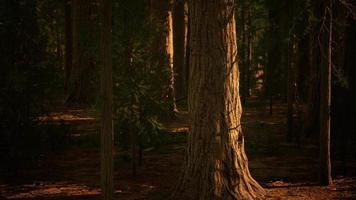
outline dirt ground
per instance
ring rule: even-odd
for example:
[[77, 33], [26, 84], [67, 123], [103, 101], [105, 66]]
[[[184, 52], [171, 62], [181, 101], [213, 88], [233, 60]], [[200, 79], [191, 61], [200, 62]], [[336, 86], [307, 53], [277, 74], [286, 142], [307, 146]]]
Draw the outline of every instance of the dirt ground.
[[[243, 117], [243, 127], [245, 135], [246, 150], [249, 158], [249, 164], [252, 175], [256, 178], [267, 191], [266, 199], [274, 199], [278, 200], [291, 199], [307, 200], [312, 199], [320, 200], [327, 199], [356, 199], [356, 164], [355, 160], [350, 159], [345, 162], [334, 160], [333, 165], [334, 184], [328, 187], [319, 186], [317, 181], [318, 175], [317, 147], [311, 141], [301, 145], [285, 143], [285, 105], [279, 105], [274, 108], [273, 116], [269, 115], [263, 107], [253, 106], [246, 108]], [[59, 200], [66, 200], [79, 199], [83, 200], [100, 199], [100, 160], [99, 149], [94, 147], [74, 146], [53, 154], [36, 169], [21, 171], [17, 176], [4, 180], [0, 180], [0, 199]], [[134, 200], [140, 200], [149, 199], [153, 200], [166, 199], [178, 178], [184, 155], [184, 139], [186, 124], [185, 113], [174, 122], [167, 123], [167, 127], [172, 128], [165, 134], [171, 134], [181, 139], [174, 140], [155, 148], [147, 148], [143, 153], [143, 164], [137, 168], [136, 178], [132, 176], [131, 163], [130, 159], [125, 159], [125, 152], [115, 151], [115, 195], [117, 199]], [[96, 118], [85, 116], [79, 111], [68, 112], [53, 114], [52, 120], [57, 120], [61, 117], [70, 119], [71, 123], [77, 122], [76, 129], [71, 129], [73, 138], [81, 134], [95, 134], [95, 128], [98, 124]]]

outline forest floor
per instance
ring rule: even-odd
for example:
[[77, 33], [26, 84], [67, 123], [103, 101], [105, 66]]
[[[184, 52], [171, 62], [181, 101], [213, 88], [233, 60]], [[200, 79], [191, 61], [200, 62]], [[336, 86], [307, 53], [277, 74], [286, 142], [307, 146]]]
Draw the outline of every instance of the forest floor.
[[[285, 115], [287, 107], [283, 104], [275, 104], [273, 115], [269, 115], [263, 105], [251, 102], [245, 109], [242, 120], [246, 146], [246, 151], [249, 158], [249, 166], [252, 174], [267, 191], [267, 199], [314, 199], [318, 200], [329, 199], [356, 199], [356, 164], [355, 159], [349, 159], [345, 162], [333, 161], [333, 168], [334, 184], [328, 187], [319, 186], [317, 180], [318, 176], [317, 147], [310, 142], [300, 145], [285, 142], [286, 124]], [[85, 112], [81, 109], [68, 108], [60, 112], [54, 112], [43, 120], [55, 121], [71, 125], [67, 129], [72, 139], [79, 138], [86, 142], [73, 144], [66, 148], [51, 154], [35, 169], [21, 171], [17, 175], [5, 180], [0, 180], [0, 199], [61, 200], [70, 200], [79, 199], [83, 200], [100, 199], [100, 153], [97, 143], [99, 122], [94, 112]], [[115, 195], [117, 199], [134, 200], [153, 200], [166, 199], [178, 178], [184, 155], [184, 151], [187, 122], [186, 113], [182, 112], [175, 121], [169, 121], [165, 122], [167, 129], [164, 134], [168, 134], [170, 139], [155, 148], [144, 149], [142, 166], [137, 166], [137, 175], [133, 178], [131, 159], [126, 152], [115, 150]]]

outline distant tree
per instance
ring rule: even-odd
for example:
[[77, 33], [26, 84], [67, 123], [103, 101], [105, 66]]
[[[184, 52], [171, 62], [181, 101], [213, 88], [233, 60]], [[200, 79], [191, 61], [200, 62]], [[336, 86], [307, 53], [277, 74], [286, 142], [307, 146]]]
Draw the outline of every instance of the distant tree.
[[66, 91], [68, 92], [70, 73], [71, 75], [72, 67], [73, 40], [72, 13], [72, 0], [66, 0], [65, 3], [65, 55], [64, 74], [65, 72], [64, 79], [64, 86]]
[[72, 54], [71, 70], [67, 69], [66, 77], [68, 92], [67, 104], [91, 104], [95, 99], [95, 92], [97, 83], [96, 80], [96, 53], [97, 43], [95, 39], [97, 31], [95, 27], [97, 23], [97, 0], [71, 0], [72, 38], [72, 50], [67, 51]]
[[264, 195], [264, 190], [251, 176], [248, 167], [248, 163], [244, 148], [244, 138], [240, 122], [242, 111], [239, 93], [239, 71], [237, 63], [237, 50], [236, 31], [233, 0], [218, 1], [203, 0], [189, 1], [191, 35], [190, 36], [190, 62], [189, 91], [188, 104], [189, 108], [190, 128], [186, 155], [181, 176], [172, 199], [192, 199], [196, 200], [223, 199], [262, 199]]
[[173, 42], [174, 52], [173, 61], [174, 65], [173, 65], [175, 73], [175, 87], [176, 95], [177, 99], [182, 100], [187, 96], [187, 83], [186, 76], [185, 55], [185, 37], [186, 33], [185, 14], [185, 0], [175, 0], [173, 6]]
[[281, 51], [280, 36], [279, 30], [278, 28], [278, 24], [280, 20], [279, 9], [279, 3], [275, 0], [267, 1], [268, 5], [269, 30], [267, 34], [268, 34], [268, 52], [266, 76], [266, 81], [265, 86], [266, 96], [269, 101], [269, 113], [272, 114], [273, 112], [273, 101], [275, 94], [275, 84], [277, 83], [276, 78], [276, 72], [280, 65]]
[[101, 17], [102, 21], [101, 38], [101, 65], [102, 69], [101, 80], [102, 103], [101, 126], [101, 183], [103, 195], [104, 200], [113, 200], [113, 132], [113, 100], [112, 61], [112, 0], [102, 0]]
[[241, 70], [240, 80], [241, 90], [241, 97], [242, 105], [245, 105], [247, 97], [249, 97], [250, 93], [250, 83], [251, 69], [252, 61], [251, 63], [252, 50], [251, 35], [252, 37], [251, 28], [251, 2], [244, 0], [240, 2], [242, 3], [241, 8], [239, 14], [241, 15], [237, 16], [242, 20], [238, 21], [241, 22], [237, 24], [240, 32], [241, 41], [240, 50], [240, 57], [239, 62]]
[[[333, 0], [329, 0], [327, 1], [323, 1], [324, 15], [322, 26], [321, 28], [322, 32], [321, 32], [323, 40], [322, 39], [321, 49], [323, 58], [321, 67], [320, 102], [320, 182], [324, 185], [328, 185], [332, 183], [331, 170], [330, 147], [330, 132], [331, 110], [331, 79], [332, 59], [333, 47], [332, 49], [333, 37]], [[326, 24], [326, 26], [323, 25]]]
[[320, 110], [320, 50], [318, 47], [318, 33], [320, 29], [318, 20], [316, 19], [321, 19], [320, 5], [319, 1], [308, 0], [306, 4], [308, 8], [307, 13], [308, 17], [307, 22], [308, 51], [308, 58], [309, 78], [307, 82], [309, 86], [307, 93], [307, 102], [302, 131], [304, 135], [309, 136], [316, 132], [318, 133], [320, 128], [319, 124]]
[[294, 115], [295, 111], [294, 107], [296, 99], [296, 91], [297, 87], [296, 78], [297, 56], [298, 40], [293, 23], [294, 19], [293, 19], [295, 11], [296, 3], [294, 0], [286, 1], [286, 10], [288, 10], [287, 18], [289, 26], [283, 28], [287, 28], [288, 32], [285, 37], [288, 38], [287, 51], [288, 52], [287, 57], [287, 141], [290, 142], [293, 140], [295, 130], [294, 129]]
[[173, 39], [172, 4], [173, 0], [151, 0], [150, 10], [151, 14], [151, 18], [154, 25], [158, 31], [155, 31], [153, 35], [152, 34], [153, 40], [152, 51], [154, 56], [158, 57], [159, 59], [158, 65], [164, 67], [168, 67], [168, 78], [167, 89], [165, 95], [169, 104], [169, 110], [173, 112], [177, 111], [176, 103], [175, 90], [175, 86], [173, 58], [173, 52], [174, 48], [173, 45]]

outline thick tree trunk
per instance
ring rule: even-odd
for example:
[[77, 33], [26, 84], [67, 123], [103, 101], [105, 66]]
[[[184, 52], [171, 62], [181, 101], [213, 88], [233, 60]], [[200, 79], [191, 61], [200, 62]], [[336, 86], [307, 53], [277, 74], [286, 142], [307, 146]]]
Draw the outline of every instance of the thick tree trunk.
[[167, 100], [169, 103], [169, 110], [173, 112], [177, 111], [175, 95], [175, 82], [173, 64], [173, 55], [174, 57], [173, 49], [174, 51], [173, 44], [173, 35], [172, 4], [171, 0], [151, 0], [151, 6], [150, 4], [151, 14], [151, 18], [153, 22], [159, 30], [154, 34], [152, 50], [153, 50], [154, 54], [159, 56], [163, 55], [162, 61], [157, 63], [161, 66], [165, 66], [169, 67], [169, 74], [168, 81], [167, 85], [168, 85], [166, 93]]
[[250, 175], [247, 158], [244, 149], [244, 140], [240, 120], [242, 111], [239, 93], [239, 74], [237, 60], [236, 32], [234, 14], [234, 0], [219, 1], [201, 0], [189, 1], [191, 19], [190, 24], [191, 32], [190, 39], [191, 43], [189, 89], [189, 103], [190, 133], [188, 137], [187, 153], [180, 180], [173, 195], [173, 199], [215, 200], [244, 199], [261, 199], [264, 194], [264, 190]]
[[173, 38], [174, 54], [173, 63], [175, 74], [175, 83], [176, 96], [178, 100], [184, 99], [187, 95], [186, 78], [185, 55], [185, 36], [186, 32], [185, 19], [185, 13], [184, 15], [185, 9], [185, 4], [184, 0], [175, 0], [173, 8]]
[[324, 61], [321, 67], [321, 79], [320, 90], [321, 94], [320, 103], [320, 182], [324, 185], [328, 185], [332, 183], [331, 172], [330, 147], [330, 132], [331, 92], [331, 80], [332, 58], [332, 32], [333, 26], [332, 19], [332, 0], [328, 0], [330, 1], [325, 2], [325, 17], [325, 21], [328, 25], [328, 29], [323, 31], [324, 39], [325, 37], [324, 43], [325, 45], [321, 51], [326, 52], [324, 55]]
[[101, 44], [101, 62], [102, 66], [101, 83], [102, 96], [101, 137], [101, 182], [103, 197], [104, 200], [112, 200], [114, 187], [113, 186], [113, 114], [113, 96], [112, 89], [113, 85], [112, 80], [112, 46], [111, 48], [112, 40], [112, 5], [111, 0], [102, 0], [101, 18], [102, 23]]

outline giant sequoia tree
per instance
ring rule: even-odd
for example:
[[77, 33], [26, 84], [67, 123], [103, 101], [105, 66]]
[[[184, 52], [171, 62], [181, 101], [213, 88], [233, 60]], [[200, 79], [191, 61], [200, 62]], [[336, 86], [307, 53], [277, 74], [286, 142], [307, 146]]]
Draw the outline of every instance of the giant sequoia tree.
[[234, 0], [221, 0], [217, 1], [203, 0], [189, 1], [190, 11], [190, 58], [189, 95], [188, 100], [189, 104], [190, 132], [188, 139], [187, 152], [180, 180], [173, 195], [173, 199], [192, 199], [197, 200], [222, 199], [226, 200], [233, 199], [261, 199], [264, 194], [264, 190], [250, 175], [247, 158], [244, 149], [244, 140], [240, 120], [242, 111], [239, 93], [239, 72], [237, 62], [237, 53], [234, 11]]

